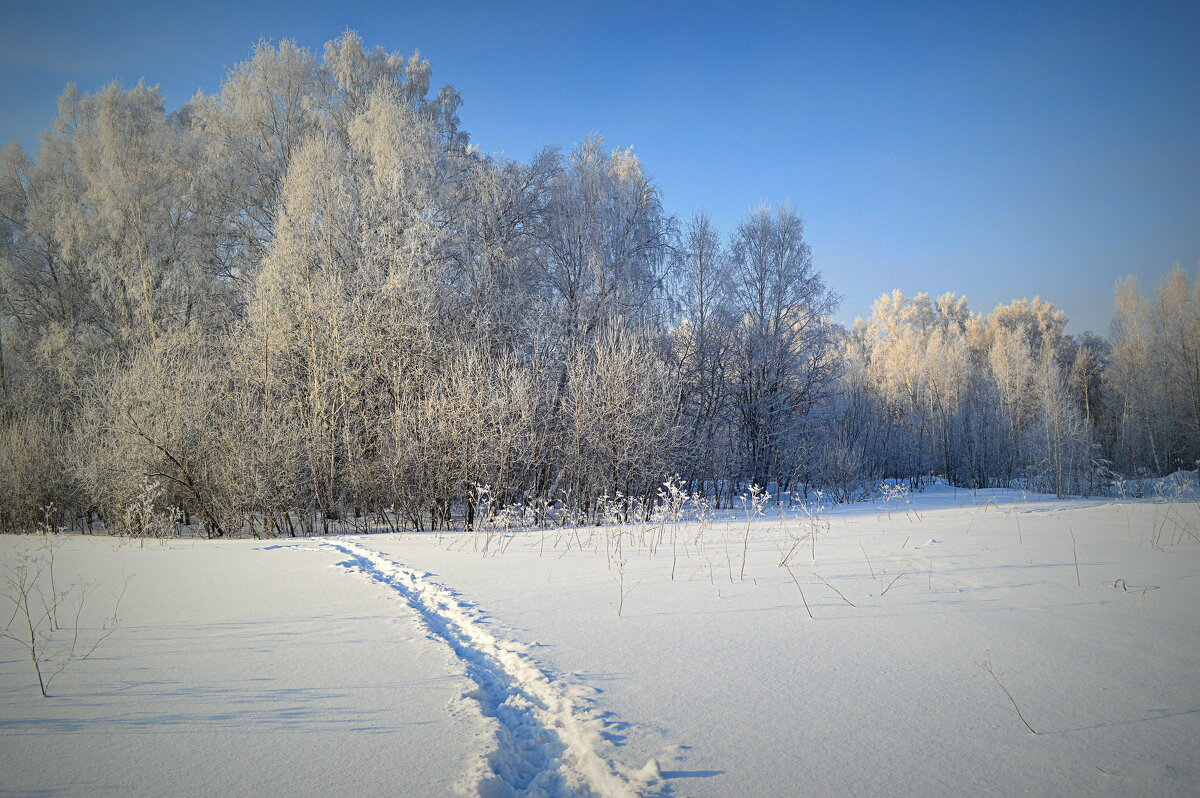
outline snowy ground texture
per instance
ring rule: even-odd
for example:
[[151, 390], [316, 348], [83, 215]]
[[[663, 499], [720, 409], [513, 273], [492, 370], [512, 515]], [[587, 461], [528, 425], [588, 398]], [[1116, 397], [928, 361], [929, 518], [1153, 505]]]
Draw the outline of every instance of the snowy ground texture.
[[[126, 575], [132, 574], [115, 630], [87, 660], [72, 662], [41, 698], [25, 650], [0, 640], [0, 795], [245, 795], [724, 796], [1197, 795], [1200, 785], [1200, 503], [1182, 500], [1056, 500], [1006, 491], [966, 492], [937, 488], [910, 499], [827, 508], [818, 518], [772, 509], [749, 525], [737, 512], [712, 523], [525, 532], [503, 536], [411, 534], [266, 541], [126, 542], [101, 537], [64, 539], [54, 562], [59, 586], [83, 579], [96, 583], [82, 614], [85, 637], [101, 626]], [[0, 537], [0, 553], [8, 566], [41, 545], [39, 537]]]

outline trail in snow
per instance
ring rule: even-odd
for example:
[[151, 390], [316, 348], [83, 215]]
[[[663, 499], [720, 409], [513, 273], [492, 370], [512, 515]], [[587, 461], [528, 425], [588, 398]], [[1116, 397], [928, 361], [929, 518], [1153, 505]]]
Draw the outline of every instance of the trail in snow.
[[467, 788], [483, 796], [641, 796], [660, 793], [659, 785], [627, 774], [602, 756], [604, 723], [587, 709], [583, 689], [569, 689], [533, 663], [524, 644], [498, 639], [483, 623], [483, 614], [458, 598], [453, 591], [429, 579], [430, 574], [406, 567], [355, 541], [341, 538], [323, 543], [351, 557], [341, 565], [391, 589], [404, 598], [433, 636], [448, 644], [477, 688], [466, 696], [477, 701], [484, 715], [496, 721], [496, 748], [482, 756], [469, 775]]

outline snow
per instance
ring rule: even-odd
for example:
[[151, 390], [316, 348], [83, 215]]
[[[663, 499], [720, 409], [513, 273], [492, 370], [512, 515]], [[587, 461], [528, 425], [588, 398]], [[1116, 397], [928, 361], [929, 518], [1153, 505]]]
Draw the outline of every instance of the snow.
[[346, 540], [337, 540], [327, 544], [353, 558], [344, 564], [403, 596], [430, 634], [445, 641], [465, 667], [466, 674], [479, 688], [472, 692], [483, 714], [495, 721], [496, 748], [472, 768], [471, 789], [483, 795], [525, 794], [540, 795], [598, 794], [616, 796], [635, 795], [637, 791], [622, 774], [600, 756], [602, 722], [579, 704], [580, 689], [565, 691], [529, 658], [527, 645], [497, 639], [487, 628], [485, 617], [446, 588], [429, 579], [429, 574], [415, 571], [388, 560], [366, 546]]
[[[280, 795], [385, 794], [442, 795], [451, 793], [465, 761], [478, 747], [475, 718], [447, 711], [447, 701], [462, 689], [445, 649], [396, 618], [395, 606], [380, 601], [376, 589], [331, 570], [332, 552], [273, 553], [250, 541], [121, 545], [115, 539], [70, 537], [55, 560], [59, 584], [77, 572], [100, 584], [85, 605], [92, 625], [113, 607], [109, 591], [120, 586], [123, 571], [134, 574], [121, 606], [119, 626], [89, 660], [73, 663], [52, 685], [50, 699], [39, 696], [27, 656], [7, 640], [0, 652], [0, 795], [99, 795], [160, 797], [164, 795]], [[37, 538], [0, 537], [5, 564], [20, 550], [36, 548]]]
[[[66, 537], [55, 568], [98, 582], [84, 621], [95, 624], [108, 609], [102, 600], [132, 571], [118, 628], [90, 660], [73, 663], [42, 699], [20, 647], [0, 640], [0, 794], [159, 794], [640, 795], [1194, 795], [1200, 782], [1200, 612], [1200, 503], [1168, 500], [1059, 500], [1007, 491], [956, 492], [943, 487], [910, 497], [911, 506], [848, 505], [822, 511], [814, 544], [810, 519], [772, 509], [750, 525], [744, 581], [739, 575], [746, 522], [733, 514], [700, 531], [695, 522], [680, 528], [672, 561], [671, 529], [622, 528], [624, 599], [609, 555], [615, 529], [516, 532], [482, 554], [483, 535], [418, 533], [271, 541], [177, 541], [140, 547], [105, 538]], [[38, 539], [3, 537], [0, 546], [6, 564]], [[788, 570], [778, 562], [798, 539]], [[1013, 701], [1038, 734], [1024, 728]]]

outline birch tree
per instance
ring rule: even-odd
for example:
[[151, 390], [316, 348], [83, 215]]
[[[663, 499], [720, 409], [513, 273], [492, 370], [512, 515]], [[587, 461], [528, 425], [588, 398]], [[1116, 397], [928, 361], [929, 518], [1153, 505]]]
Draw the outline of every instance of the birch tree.
[[772, 210], [764, 206], [753, 211], [738, 227], [730, 249], [736, 308], [739, 319], [736, 388], [736, 400], [744, 465], [743, 478], [763, 486], [775, 482], [785, 487], [791, 480], [808, 442], [804, 433], [816, 403], [826, 394], [835, 373], [831, 327], [828, 317], [836, 302], [813, 264], [800, 217], [786, 206]]

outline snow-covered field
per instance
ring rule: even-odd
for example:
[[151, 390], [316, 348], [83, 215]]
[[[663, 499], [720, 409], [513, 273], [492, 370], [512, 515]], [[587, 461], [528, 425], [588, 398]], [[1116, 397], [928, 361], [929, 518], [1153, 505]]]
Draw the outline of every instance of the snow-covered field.
[[[0, 795], [572, 795], [1196, 795], [1200, 778], [1200, 503], [1177, 501], [1058, 500], [1003, 491], [971, 493], [938, 488], [889, 507], [880, 502], [828, 508], [816, 519], [772, 509], [749, 525], [736, 514], [707, 525], [533, 531], [510, 536], [412, 534], [308, 539], [128, 543], [105, 537], [65, 537], [54, 561], [59, 586], [82, 578], [97, 583], [84, 608], [85, 635], [101, 624], [127, 574], [134, 574], [120, 607], [120, 623], [89, 659], [71, 663], [41, 698], [25, 650], [0, 639]], [[41, 538], [4, 536], [0, 551], [7, 566], [42, 545]]]

